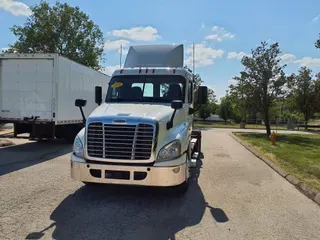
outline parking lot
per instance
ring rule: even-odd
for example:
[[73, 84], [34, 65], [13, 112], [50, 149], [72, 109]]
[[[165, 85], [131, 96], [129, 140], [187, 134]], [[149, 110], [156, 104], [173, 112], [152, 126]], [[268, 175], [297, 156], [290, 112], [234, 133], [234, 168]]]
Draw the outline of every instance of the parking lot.
[[150, 239], [295, 239], [320, 239], [320, 209], [318, 205], [299, 192], [297, 189], [230, 137], [231, 130], [216, 129], [214, 130], [203, 130], [202, 149], [204, 157], [192, 174], [190, 189], [184, 197], [173, 196], [172, 189], [165, 189], [123, 186], [102, 186], [90, 187], [70, 179], [70, 166], [69, 157], [72, 146], [61, 141], [41, 142], [32, 142], [25, 139], [12, 139], [17, 145], [0, 149], [0, 239]]

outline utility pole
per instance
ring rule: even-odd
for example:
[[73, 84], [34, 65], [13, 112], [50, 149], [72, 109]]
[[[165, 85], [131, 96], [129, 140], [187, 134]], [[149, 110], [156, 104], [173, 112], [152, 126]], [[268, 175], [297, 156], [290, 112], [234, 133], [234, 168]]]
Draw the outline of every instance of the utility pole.
[[[193, 76], [193, 81], [192, 79], [193, 83], [193, 87], [194, 86], [195, 76], [195, 46], [193, 41], [193, 55], [192, 53], [193, 57], [193, 68], [192, 72]], [[194, 127], [194, 119], [192, 122], [192, 127]], [[193, 97], [194, 99], [194, 95], [192, 92], [193, 96], [192, 98], [194, 101]]]
[[120, 70], [122, 67], [122, 44], [120, 47]]
[[192, 69], [193, 73], [193, 79], [194, 81], [195, 69], [195, 46], [193, 42], [193, 71]]

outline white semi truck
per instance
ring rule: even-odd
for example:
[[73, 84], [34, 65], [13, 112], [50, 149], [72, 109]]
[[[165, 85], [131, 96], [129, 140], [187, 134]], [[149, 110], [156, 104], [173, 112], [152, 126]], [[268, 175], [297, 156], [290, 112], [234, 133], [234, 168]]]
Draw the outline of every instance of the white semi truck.
[[79, 98], [88, 98], [88, 105], [84, 111], [84, 115], [88, 116], [96, 107], [94, 100], [95, 86], [102, 87], [106, 92], [111, 77], [56, 54], [0, 54], [0, 123], [14, 123], [14, 136], [23, 133], [29, 133], [30, 139], [41, 139], [64, 138], [72, 143], [76, 135], [83, 127], [83, 118], [79, 112], [74, 106], [74, 101]]
[[[155, 186], [175, 186], [178, 191], [184, 193], [188, 188], [189, 168], [193, 166], [200, 154], [201, 144], [201, 131], [193, 131], [193, 115], [197, 109], [193, 108], [194, 95], [193, 76], [191, 72], [183, 66], [184, 52], [183, 45], [151, 45], [147, 46], [131, 46], [125, 62], [124, 68], [114, 72], [110, 81], [106, 98], [102, 98], [102, 89], [97, 88], [95, 99], [98, 106], [85, 121], [85, 126], [75, 138], [71, 160], [71, 177], [75, 180], [81, 181], [87, 184], [98, 183]], [[198, 90], [198, 97], [197, 101], [199, 105], [205, 104], [207, 99], [207, 87], [201, 86]], [[75, 105], [81, 109], [86, 106], [86, 99], [77, 99]]]

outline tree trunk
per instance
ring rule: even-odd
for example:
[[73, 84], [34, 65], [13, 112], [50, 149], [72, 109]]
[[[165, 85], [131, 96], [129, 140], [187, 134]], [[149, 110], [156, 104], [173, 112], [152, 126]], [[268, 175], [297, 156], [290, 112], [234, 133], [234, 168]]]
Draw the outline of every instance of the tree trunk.
[[271, 132], [270, 124], [269, 119], [269, 115], [267, 110], [265, 113], [265, 117], [264, 118], [266, 130], [267, 136], [270, 136]]
[[305, 119], [305, 130], [309, 129], [308, 128], [308, 125], [307, 127], [308, 123], [308, 120]]

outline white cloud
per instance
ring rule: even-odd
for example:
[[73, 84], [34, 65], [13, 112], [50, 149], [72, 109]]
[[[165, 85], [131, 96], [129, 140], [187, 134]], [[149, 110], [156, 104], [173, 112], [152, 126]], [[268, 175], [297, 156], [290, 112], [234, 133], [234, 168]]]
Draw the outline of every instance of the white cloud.
[[120, 65], [118, 64], [119, 65], [107, 66], [104, 67], [100, 70], [106, 74], [111, 75], [112, 75], [112, 73], [116, 70], [120, 69]]
[[291, 63], [298, 64], [301, 66], [305, 66], [310, 68], [315, 67], [317, 68], [320, 67], [320, 58], [304, 57], [300, 59], [296, 59], [296, 56], [292, 54], [284, 54], [280, 56], [279, 57], [283, 63]]
[[294, 61], [294, 63], [301, 65], [299, 66], [314, 67], [320, 67], [320, 58], [303, 57], [302, 59]]
[[320, 16], [320, 14], [318, 15], [315, 17], [314, 17], [312, 21], [315, 22], [317, 22], [319, 20]]
[[228, 55], [228, 59], [241, 59], [248, 54], [245, 53], [243, 52], [236, 53], [238, 52], [229, 52]]
[[120, 40], [110, 41], [112, 40], [107, 40], [104, 44], [104, 49], [108, 51], [113, 50], [120, 50], [121, 44], [123, 48], [124, 48], [130, 44], [131, 43], [127, 40], [121, 39]]
[[212, 29], [212, 34], [206, 36], [205, 39], [208, 40], [215, 40], [219, 42], [223, 41], [225, 39], [231, 39], [235, 37], [235, 35], [230, 32], [228, 32], [222, 27], [214, 26]]
[[[210, 47], [205, 46], [205, 45], [206, 44], [203, 43], [199, 44], [195, 44], [195, 63], [196, 67], [202, 67], [214, 64], [214, 60], [218, 58], [221, 58], [224, 52], [220, 49], [214, 49]], [[185, 61], [185, 64], [189, 66], [190, 68], [192, 67], [193, 59], [193, 48], [191, 44], [186, 50], [186, 53], [188, 56]]]
[[148, 27], [136, 27], [129, 29], [114, 30], [109, 33], [111, 35], [115, 37], [123, 38], [138, 41], [153, 41], [157, 40], [160, 36], [159, 34], [158, 36], [158, 30], [150, 26], [146, 26]]
[[281, 62], [286, 63], [290, 63], [295, 61], [296, 59], [295, 55], [291, 54], [284, 54], [278, 57], [281, 59]]
[[0, 0], [0, 7], [16, 16], [29, 16], [31, 15], [31, 11], [29, 7], [25, 4], [23, 2], [10, 0]]

